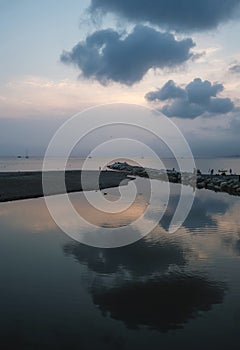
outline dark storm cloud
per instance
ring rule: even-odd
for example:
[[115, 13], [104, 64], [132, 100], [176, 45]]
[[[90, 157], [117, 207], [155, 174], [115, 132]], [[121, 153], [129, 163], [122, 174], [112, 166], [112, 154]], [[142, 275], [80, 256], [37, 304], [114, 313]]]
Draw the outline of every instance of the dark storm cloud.
[[240, 2], [240, 0], [203, 0], [199, 1], [189, 0], [130, 0], [126, 1], [122, 0], [92, 0], [91, 2], [90, 11], [93, 13], [100, 12], [104, 13], [109, 12], [114, 13], [120, 16], [135, 22], [148, 22], [173, 29], [184, 31], [204, 30], [213, 28], [218, 26], [218, 24], [226, 21], [233, 17], [235, 11]]
[[177, 41], [173, 35], [169, 33], [162, 33], [154, 29], [147, 26], [138, 25], [134, 28], [133, 32], [123, 37], [117, 32], [110, 29], [97, 31], [87, 37], [84, 42], [80, 42], [69, 52], [64, 51], [61, 56], [61, 61], [65, 63], [76, 65], [81, 71], [82, 76], [86, 78], [94, 78], [104, 85], [112, 81], [128, 85], [131, 85], [141, 80], [150, 68], [156, 68], [173, 67], [184, 63], [194, 55], [189, 50], [195, 46], [191, 38]]
[[240, 64], [236, 64], [236, 65], [231, 66], [229, 69], [230, 72], [233, 73], [240, 73]]
[[190, 118], [195, 118], [205, 113], [209, 113], [209, 115], [220, 114], [225, 114], [233, 110], [234, 106], [233, 102], [228, 98], [218, 98], [217, 94], [225, 89], [222, 84], [212, 83], [208, 81], [203, 81], [199, 78], [196, 78], [185, 87], [185, 89], [177, 86], [173, 81], [169, 81], [161, 88], [155, 91], [147, 93], [144, 97], [149, 101], [160, 101], [169, 100], [169, 103], [163, 106], [161, 110], [163, 113], [169, 117]]

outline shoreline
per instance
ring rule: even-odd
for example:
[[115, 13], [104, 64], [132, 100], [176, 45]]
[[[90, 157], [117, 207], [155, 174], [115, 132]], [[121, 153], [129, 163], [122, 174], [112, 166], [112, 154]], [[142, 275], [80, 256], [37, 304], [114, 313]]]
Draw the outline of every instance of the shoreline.
[[[36, 198], [53, 195], [75, 192], [101, 190], [107, 188], [125, 185], [134, 178], [123, 172], [86, 170], [86, 171], [77, 170], [67, 171], [55, 171], [42, 172], [40, 171], [6, 172], [0, 172], [0, 202], [4, 202]], [[62, 179], [65, 175], [66, 190], [62, 184]], [[44, 178], [44, 192], [43, 194], [42, 178]], [[82, 183], [83, 179], [84, 186]]]

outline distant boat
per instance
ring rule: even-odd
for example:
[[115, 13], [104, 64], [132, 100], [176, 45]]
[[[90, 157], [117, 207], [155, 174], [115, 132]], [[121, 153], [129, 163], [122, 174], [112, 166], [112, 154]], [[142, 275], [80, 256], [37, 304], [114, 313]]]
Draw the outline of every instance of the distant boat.
[[22, 156], [18, 155], [17, 158], [22, 158]]

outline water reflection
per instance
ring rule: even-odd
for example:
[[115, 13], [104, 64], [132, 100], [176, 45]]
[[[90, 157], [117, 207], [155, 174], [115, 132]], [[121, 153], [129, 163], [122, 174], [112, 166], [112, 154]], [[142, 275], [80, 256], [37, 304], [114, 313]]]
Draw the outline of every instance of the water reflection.
[[[204, 193], [204, 189], [202, 193], [198, 192], [198, 196], [196, 196], [189, 216], [188, 216], [183, 224], [184, 227], [193, 231], [212, 227], [212, 228], [217, 226], [217, 221], [214, 216], [221, 216], [227, 212], [230, 206], [230, 202], [226, 201], [220, 196], [216, 193], [214, 193], [214, 196], [209, 195], [209, 193]], [[211, 232], [208, 230], [209, 234]]]
[[[129, 246], [116, 249], [104, 249], [92, 248], [71, 240], [60, 231], [50, 216], [42, 199], [11, 203], [0, 204], [0, 278], [1, 282], [0, 299], [0, 345], [2, 349], [28, 348], [65, 349], [82, 347], [88, 349], [100, 348], [109, 349], [150, 349], [167, 348], [170, 340], [172, 349], [176, 348], [186, 338], [184, 349], [209, 347], [211, 340], [215, 345], [216, 337], [211, 330], [214, 326], [219, 335], [217, 349], [223, 349], [226, 345], [225, 339], [239, 341], [239, 299], [240, 287], [239, 270], [240, 241], [239, 218], [240, 198], [201, 190], [197, 194], [193, 209], [181, 229], [173, 235], [166, 232], [167, 222], [176, 204], [178, 193], [173, 191], [167, 210], [165, 221], [161, 221], [154, 231], [143, 239]], [[71, 194], [72, 202], [79, 211], [101, 226], [108, 225], [112, 227], [120, 226], [132, 221], [142, 212], [146, 199], [141, 193], [131, 208], [120, 215], [106, 216], [91, 210], [91, 206], [86, 206], [81, 194]], [[116, 189], [109, 189], [105, 198], [114, 199]], [[80, 229], [87, 234], [85, 227]]]
[[43, 199], [30, 199], [32, 200], [27, 200], [5, 203], [0, 203], [0, 223], [2, 231], [6, 230], [8, 232], [11, 230], [17, 229], [20, 231], [30, 232], [34, 233], [54, 231], [57, 229], [57, 226], [50, 216]]
[[[213, 214], [221, 215], [227, 212], [231, 203], [225, 200], [224, 200], [217, 194], [214, 193], [215, 198], [210, 195], [212, 194], [206, 193], [207, 191], [201, 190], [201, 194], [199, 190], [194, 200], [193, 205], [190, 212], [188, 216], [184, 221], [182, 226], [186, 228], [191, 230], [192, 232], [196, 230], [198, 231], [205, 228], [216, 227], [217, 221]], [[178, 195], [175, 190], [175, 193], [171, 195], [167, 208], [166, 212], [161, 221], [160, 224], [165, 230], [168, 230], [172, 217], [176, 209], [177, 205], [179, 201], [180, 193]]]
[[[198, 318], [201, 314], [211, 310], [214, 305], [223, 303], [225, 293], [227, 289], [227, 284], [199, 272], [195, 273], [196, 268], [198, 272], [203, 258], [208, 259], [211, 252], [212, 259], [216, 251], [220, 251], [218, 240], [224, 241], [224, 234], [222, 229], [216, 237], [217, 230], [222, 224], [222, 218], [230, 213], [237, 219], [237, 212], [231, 212], [235, 204], [238, 209], [239, 204], [225, 196], [214, 197], [215, 194], [208, 191], [202, 191], [195, 199], [192, 211], [179, 232], [175, 235], [171, 235], [166, 232], [168, 225], [179, 199], [177, 191], [173, 187], [165, 216], [153, 232], [148, 236], [132, 245], [116, 249], [103, 249], [93, 248], [74, 242], [65, 244], [63, 250], [66, 256], [72, 256], [79, 264], [84, 265], [97, 276], [94, 283], [89, 285], [93, 302], [101, 311], [104, 317], [108, 316], [112, 319], [123, 322], [130, 329], [139, 329], [143, 326], [148, 329], [153, 329], [163, 332], [182, 328], [193, 319]], [[116, 216], [111, 219], [111, 225], [119, 225], [123, 221]], [[204, 234], [211, 234], [209, 239], [203, 244], [200, 237]], [[231, 237], [235, 237], [236, 227], [234, 226], [231, 231]], [[238, 243], [234, 240], [232, 248]], [[129, 213], [125, 212], [126, 221]], [[141, 202], [138, 197], [138, 207]], [[200, 235], [195, 235], [196, 231]], [[106, 276], [111, 278], [106, 280]]]
[[155, 273], [161, 273], [167, 270], [172, 265], [182, 266], [186, 264], [186, 252], [184, 252], [182, 247], [176, 243], [170, 241], [158, 239], [154, 241], [154, 237], [148, 237], [148, 239], [143, 239], [133, 244], [122, 248], [110, 249], [105, 249], [93, 248], [76, 242], [67, 244], [63, 248], [65, 254], [71, 255], [80, 263], [86, 264], [88, 268], [97, 273], [108, 274], [116, 273], [123, 270], [132, 276], [143, 276]]
[[236, 252], [239, 256], [240, 254], [240, 240], [239, 238], [236, 242], [235, 247]]
[[199, 315], [200, 311], [209, 311], [214, 304], [219, 304], [223, 302], [225, 287], [223, 283], [211, 281], [207, 278], [199, 275], [193, 275], [173, 273], [158, 278], [145, 281], [130, 282], [107, 290], [92, 289], [93, 302], [99, 307], [105, 317], [109, 313], [111, 318], [123, 321], [128, 328], [138, 329], [141, 326], [146, 326], [147, 328], [154, 329], [164, 332], [171, 330], [180, 328], [191, 319], [195, 318]]

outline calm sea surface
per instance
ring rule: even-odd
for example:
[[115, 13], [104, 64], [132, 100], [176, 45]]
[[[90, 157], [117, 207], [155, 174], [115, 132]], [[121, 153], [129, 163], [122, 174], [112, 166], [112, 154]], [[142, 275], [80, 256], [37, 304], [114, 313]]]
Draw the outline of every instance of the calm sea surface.
[[[15, 171], [23, 171], [40, 170], [42, 169], [43, 159], [39, 157], [21, 158], [19, 159], [15, 157], [0, 157], [0, 172]], [[224, 169], [228, 170], [232, 169], [233, 173], [240, 173], [240, 158], [195, 158], [196, 167], [200, 169], [202, 172], [207, 173], [212, 169], [216, 172], [220, 169]], [[108, 164], [113, 162], [111, 158], [88, 158], [87, 161], [83, 158], [79, 158], [70, 158], [67, 164], [67, 169], [72, 170], [77, 169], [81, 169], [84, 163], [85, 169], [92, 170], [98, 170], [100, 166], [103, 168]], [[135, 158], [134, 161], [142, 166], [151, 167], [156, 169], [178, 167], [176, 163], [173, 159], [169, 158], [162, 158], [163, 167], [162, 168], [156, 160], [149, 158]], [[61, 158], [51, 158], [45, 161], [49, 168], [56, 170], [61, 169]], [[116, 161], [128, 161], [131, 165], [132, 161], [125, 158], [116, 158]]]
[[[61, 231], [49, 214], [43, 198], [0, 204], [0, 349], [7, 349], [177, 349], [239, 349], [240, 336], [240, 198], [223, 193], [216, 193], [206, 190], [197, 190], [193, 206], [190, 213], [180, 229], [174, 233], [168, 233], [168, 227], [179, 198], [179, 185], [173, 184], [171, 188], [171, 196], [164, 216], [152, 232], [138, 242], [122, 248], [104, 249], [90, 247], [73, 240]], [[143, 213], [148, 199], [144, 190], [148, 187], [148, 179], [136, 179], [138, 194], [133, 204], [125, 212], [109, 215], [97, 211], [88, 204], [83, 193], [70, 194], [70, 198], [77, 211], [88, 221], [106, 229], [127, 225]], [[0, 171], [33, 170], [41, 169], [41, 159], [12, 159], [0, 158]], [[226, 168], [240, 174], [240, 159], [197, 159], [197, 166], [202, 170]], [[119, 197], [119, 189], [106, 189], [104, 198], [114, 201]], [[105, 167], [107, 160], [91, 158], [89, 168]], [[70, 159], [69, 169], [81, 168], [81, 159]], [[165, 185], [159, 181], [163, 196], [159, 201], [163, 200]], [[153, 162], [144, 159], [146, 166], [154, 166]], [[167, 160], [168, 166], [172, 167], [171, 160]], [[160, 210], [156, 204], [155, 211]]]

